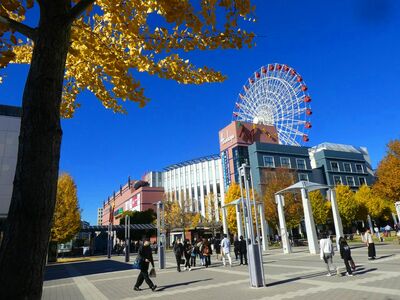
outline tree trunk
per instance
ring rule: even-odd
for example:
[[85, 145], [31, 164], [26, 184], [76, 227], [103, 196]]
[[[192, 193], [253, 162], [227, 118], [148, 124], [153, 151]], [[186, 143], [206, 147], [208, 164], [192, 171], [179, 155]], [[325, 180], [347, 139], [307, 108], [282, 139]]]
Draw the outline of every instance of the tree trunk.
[[43, 279], [50, 232], [55, 205], [61, 140], [62, 132], [60, 122], [60, 106], [65, 65], [70, 38], [70, 26], [65, 20], [70, 8], [70, 0], [42, 0], [40, 4], [40, 21], [35, 42], [31, 64], [23, 95], [23, 109], [19, 142], [18, 157], [12, 199], [5, 228], [4, 238], [0, 250], [0, 294], [2, 299], [41, 299]]

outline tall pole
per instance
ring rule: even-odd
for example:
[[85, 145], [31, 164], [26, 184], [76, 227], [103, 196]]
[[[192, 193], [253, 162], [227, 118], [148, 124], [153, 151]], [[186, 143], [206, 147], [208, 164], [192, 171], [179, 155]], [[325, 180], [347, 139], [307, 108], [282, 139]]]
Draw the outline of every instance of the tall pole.
[[395, 202], [395, 207], [396, 209], [398, 222], [400, 223], [400, 201], [396, 201], [398, 202]]
[[240, 238], [240, 236], [243, 236], [243, 225], [241, 212], [240, 207], [240, 203], [237, 203], [235, 206], [236, 211], [237, 227], [238, 238]]
[[317, 236], [316, 231], [314, 219], [312, 213], [311, 205], [309, 200], [308, 198], [308, 194], [305, 188], [301, 188], [301, 192], [303, 208], [304, 212], [304, 217], [306, 228], [308, 245], [309, 247], [309, 252], [312, 254], [317, 254], [319, 253], [319, 249]]
[[165, 242], [163, 238], [164, 236], [163, 232], [164, 224], [164, 216], [163, 205], [162, 201], [158, 201], [160, 202], [157, 202], [157, 239], [158, 255], [159, 269], [165, 269]]
[[268, 225], [265, 219], [264, 206], [263, 202], [258, 205], [258, 212], [260, 215], [261, 230], [262, 238], [262, 243], [263, 251], [267, 251], [268, 249], [268, 239], [269, 241], [268, 234]]
[[285, 217], [284, 212], [284, 198], [282, 195], [276, 194], [275, 197], [276, 202], [277, 206], [279, 222], [280, 233], [282, 242], [283, 254], [288, 254], [292, 252], [290, 243], [289, 242], [287, 229]]
[[254, 235], [254, 230], [253, 225], [251, 205], [250, 198], [250, 187], [249, 182], [251, 177], [250, 174], [250, 169], [245, 163], [239, 168], [241, 193], [243, 198], [243, 190], [242, 179], [244, 182], [244, 186], [246, 193], [246, 197], [245, 201], [242, 200], [244, 204], [244, 213], [247, 231], [247, 243], [250, 281], [250, 285], [253, 287], [263, 287], [265, 286], [263, 265], [260, 253], [260, 249], [259, 245], [256, 241]]
[[334, 189], [330, 189], [329, 191], [330, 193], [330, 197], [332, 210], [334, 222], [336, 237], [337, 250], [338, 249], [340, 249], [339, 240], [340, 237], [344, 237], [342, 223], [338, 208], [335, 190]]
[[125, 216], [125, 262], [129, 262], [130, 258], [130, 216], [126, 215]]

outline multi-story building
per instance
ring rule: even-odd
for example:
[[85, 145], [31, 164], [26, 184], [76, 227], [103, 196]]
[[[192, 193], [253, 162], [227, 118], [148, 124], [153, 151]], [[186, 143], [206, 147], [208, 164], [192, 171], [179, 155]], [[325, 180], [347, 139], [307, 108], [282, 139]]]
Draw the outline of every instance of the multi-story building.
[[7, 217], [12, 195], [13, 185], [18, 152], [18, 137], [19, 137], [22, 109], [18, 107], [4, 105], [0, 105], [0, 224]]
[[[211, 194], [213, 195], [216, 210], [221, 204], [224, 205], [224, 188], [222, 178], [222, 167], [219, 155], [212, 155], [183, 162], [166, 167], [163, 173], [163, 184], [165, 191], [168, 200], [178, 200], [182, 206], [184, 201], [189, 201], [189, 207], [190, 211], [199, 212], [205, 217], [205, 199]], [[217, 220], [220, 218], [217, 213]]]
[[255, 124], [237, 121], [233, 121], [227, 126], [219, 131], [219, 137], [221, 160], [223, 172], [224, 188], [227, 189], [232, 182], [238, 182], [239, 173], [238, 172], [239, 167], [244, 163], [250, 164], [248, 149], [248, 146], [256, 142], [272, 144], [278, 144], [278, 137], [274, 126]]
[[143, 180], [147, 182], [148, 182], [150, 187], [163, 187], [163, 172], [151, 171], [150, 171], [143, 176]]
[[138, 185], [134, 182], [129, 181], [128, 179], [128, 183], [123, 186], [120, 186], [119, 192], [114, 192], [112, 196], [109, 196], [107, 201], [103, 202], [103, 206], [102, 225], [108, 225], [110, 218], [110, 212], [112, 212], [112, 205], [114, 205], [113, 214], [114, 224], [119, 224], [118, 220], [121, 216], [124, 211], [144, 211], [150, 209], [156, 210], [155, 203], [163, 199], [164, 189], [161, 187], [154, 187]]
[[103, 207], [99, 207], [101, 208], [98, 208], [97, 213], [97, 225], [102, 225], [103, 211]]
[[258, 194], [263, 193], [264, 189], [268, 182], [269, 175], [274, 173], [277, 168], [285, 168], [294, 176], [293, 179], [295, 182], [300, 180], [311, 181], [315, 181], [307, 147], [302, 147], [287, 145], [264, 143], [255, 142], [248, 147], [249, 157], [254, 187]]
[[305, 147], [254, 142], [248, 148], [250, 163], [254, 183], [254, 187], [258, 193], [262, 193], [264, 188], [268, 183], [269, 174], [274, 173], [277, 168], [285, 168], [294, 175], [294, 181], [304, 180], [333, 186], [339, 184], [349, 185], [353, 190], [364, 184], [371, 185], [374, 181], [374, 177], [370, 162], [369, 154], [365, 147], [358, 148], [354, 146], [328, 143], [323, 143], [311, 148]]
[[322, 174], [325, 181], [324, 183], [330, 186], [341, 184], [347, 185], [355, 189], [364, 184], [372, 185], [374, 181], [374, 174], [371, 165], [369, 154], [367, 148], [363, 147], [356, 147], [351, 145], [347, 145], [327, 143], [323, 143], [309, 149], [311, 164], [314, 169], [319, 169]]

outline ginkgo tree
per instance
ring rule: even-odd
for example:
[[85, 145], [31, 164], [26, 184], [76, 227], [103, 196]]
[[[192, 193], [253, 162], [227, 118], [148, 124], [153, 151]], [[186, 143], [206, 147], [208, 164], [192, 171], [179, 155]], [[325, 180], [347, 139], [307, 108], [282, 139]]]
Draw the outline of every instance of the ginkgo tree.
[[[182, 56], [186, 50], [238, 49], [246, 45], [251, 46], [254, 35], [238, 27], [244, 19], [253, 19], [253, 8], [249, 0], [224, 0], [202, 1], [176, 0], [2, 0], [0, 4], [0, 69], [4, 69], [10, 63], [29, 63], [30, 67], [23, 95], [20, 140], [13, 193], [3, 240], [0, 251], [0, 293], [5, 299], [14, 298], [41, 299], [45, 259], [55, 203], [62, 131], [59, 116], [71, 117], [78, 106], [77, 97], [84, 89], [93, 92], [104, 106], [116, 112], [124, 112], [122, 101], [136, 101], [142, 108], [148, 100], [137, 76], [137, 72], [145, 72], [163, 78], [171, 79], [184, 84], [191, 83], [195, 84], [224, 81], [225, 76], [219, 72], [205, 66], [197, 68]], [[34, 19], [25, 21], [26, 11], [35, 6], [38, 12], [28, 15]], [[27, 24], [38, 24], [32, 27]]]
[[72, 239], [74, 235], [78, 232], [81, 226], [80, 212], [77, 195], [77, 187], [71, 175], [67, 173], [63, 173], [58, 177], [57, 191], [56, 204], [51, 232], [51, 241], [59, 243], [63, 243]]

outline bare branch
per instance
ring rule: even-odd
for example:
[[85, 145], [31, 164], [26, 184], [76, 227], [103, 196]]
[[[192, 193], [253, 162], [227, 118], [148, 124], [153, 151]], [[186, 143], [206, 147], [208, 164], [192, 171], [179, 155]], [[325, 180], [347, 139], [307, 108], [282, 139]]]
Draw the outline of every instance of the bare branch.
[[67, 19], [67, 22], [71, 23], [83, 13], [89, 6], [95, 2], [95, 0], [82, 0], [72, 8]]
[[14, 20], [6, 16], [0, 16], [0, 23], [1, 23], [22, 34], [34, 41], [35, 41], [37, 34], [35, 29], [31, 27]]

